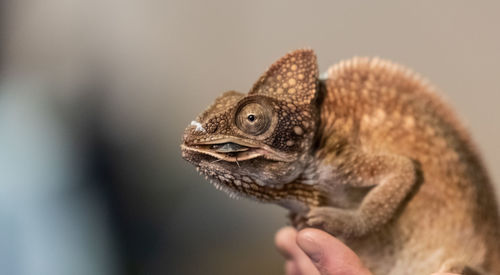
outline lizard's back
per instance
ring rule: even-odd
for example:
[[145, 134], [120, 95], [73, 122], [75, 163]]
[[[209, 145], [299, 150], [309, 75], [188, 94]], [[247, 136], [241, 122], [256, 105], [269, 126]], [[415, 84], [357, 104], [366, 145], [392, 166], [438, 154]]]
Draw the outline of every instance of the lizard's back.
[[355, 58], [334, 66], [329, 70], [327, 79], [323, 80], [324, 93], [320, 108], [321, 118], [321, 138], [319, 152], [328, 150], [329, 144], [336, 144], [332, 139], [345, 138], [348, 143], [370, 153], [388, 153], [401, 155], [412, 159], [419, 168], [419, 182], [396, 216], [380, 230], [358, 239], [344, 240], [376, 274], [429, 274], [448, 265], [452, 266], [456, 263], [465, 262], [500, 274], [500, 265], [496, 260], [500, 258], [497, 208], [492, 187], [485, 168], [467, 132], [450, 109], [421, 78], [401, 67], [379, 59]]

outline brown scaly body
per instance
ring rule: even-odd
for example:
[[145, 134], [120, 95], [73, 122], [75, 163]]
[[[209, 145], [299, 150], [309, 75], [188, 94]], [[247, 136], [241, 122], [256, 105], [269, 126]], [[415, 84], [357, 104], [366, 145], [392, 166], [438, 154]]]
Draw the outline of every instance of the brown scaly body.
[[374, 274], [428, 274], [439, 271], [478, 272], [500, 274], [500, 239], [497, 206], [487, 174], [467, 134], [452, 112], [434, 93], [432, 88], [406, 69], [380, 59], [356, 58], [331, 67], [324, 79], [319, 79], [315, 54], [310, 50], [298, 50], [287, 55], [274, 64], [257, 82], [247, 95], [234, 92], [225, 93], [186, 130], [182, 147], [183, 157], [192, 163], [218, 187], [236, 196], [244, 196], [278, 204], [290, 209], [292, 222], [298, 227], [311, 226], [321, 228], [340, 238], [357, 253]]

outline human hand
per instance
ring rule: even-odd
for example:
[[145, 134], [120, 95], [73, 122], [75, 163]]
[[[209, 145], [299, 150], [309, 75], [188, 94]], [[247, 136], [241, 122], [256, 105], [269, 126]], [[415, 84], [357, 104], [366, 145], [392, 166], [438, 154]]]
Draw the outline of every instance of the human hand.
[[361, 261], [355, 253], [340, 241], [329, 234], [321, 230], [310, 228], [305, 229], [298, 232], [291, 227], [285, 227], [278, 231], [275, 238], [275, 243], [278, 249], [286, 259], [285, 268], [286, 275], [328, 275], [332, 274], [339, 275], [368, 275], [372, 273], [363, 265]]
[[[280, 252], [286, 259], [285, 268], [286, 275], [370, 275], [372, 274], [363, 264], [356, 254], [339, 240], [327, 233], [318, 229], [308, 228], [298, 232], [291, 227], [286, 227], [279, 230], [275, 237], [275, 242], [276, 246]], [[434, 275], [457, 275], [449, 273], [435, 273]]]

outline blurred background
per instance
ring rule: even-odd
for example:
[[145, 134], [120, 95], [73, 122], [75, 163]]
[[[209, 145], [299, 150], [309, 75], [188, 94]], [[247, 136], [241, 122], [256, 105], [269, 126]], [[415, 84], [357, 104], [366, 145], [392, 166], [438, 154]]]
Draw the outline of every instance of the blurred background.
[[498, 34], [500, 1], [323, 1], [274, 1], [42, 0], [2, 0], [0, 8], [0, 274], [281, 274], [283, 262], [272, 244], [275, 231], [285, 224], [286, 211], [272, 205], [262, 205], [246, 200], [233, 200], [211, 186], [181, 159], [179, 146], [183, 129], [222, 92], [231, 89], [247, 91], [265, 69], [279, 57], [296, 48], [311, 47], [317, 51], [321, 72], [340, 60], [356, 55], [384, 57], [408, 66], [425, 76], [440, 89], [467, 124], [482, 152], [495, 183], [500, 184], [500, 109], [498, 105], [500, 98], [500, 38]]

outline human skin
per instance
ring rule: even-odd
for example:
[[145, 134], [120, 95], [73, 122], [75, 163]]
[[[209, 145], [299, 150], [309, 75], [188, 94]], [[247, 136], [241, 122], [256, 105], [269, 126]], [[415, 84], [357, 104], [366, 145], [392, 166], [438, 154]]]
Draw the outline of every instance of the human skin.
[[[356, 254], [339, 240], [327, 233], [318, 229], [308, 228], [299, 232], [291, 227], [284, 227], [278, 231], [275, 237], [275, 245], [286, 260], [285, 265], [285, 275], [368, 275], [372, 274], [363, 264]], [[435, 273], [431, 275], [459, 275], [451, 273]]]

